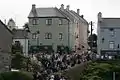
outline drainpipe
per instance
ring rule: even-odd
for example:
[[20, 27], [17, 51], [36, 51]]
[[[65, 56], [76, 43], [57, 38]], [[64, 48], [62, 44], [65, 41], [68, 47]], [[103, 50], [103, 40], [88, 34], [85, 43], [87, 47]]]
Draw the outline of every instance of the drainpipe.
[[68, 22], [68, 46], [69, 50], [68, 53], [70, 50], [70, 20], [68, 19], [67, 18]]

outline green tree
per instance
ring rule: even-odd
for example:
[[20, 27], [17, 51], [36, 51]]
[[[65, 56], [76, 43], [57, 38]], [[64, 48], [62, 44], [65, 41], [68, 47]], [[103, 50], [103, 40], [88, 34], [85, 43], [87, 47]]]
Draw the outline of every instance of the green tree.
[[15, 54], [12, 59], [11, 63], [11, 67], [16, 69], [20, 69], [25, 67], [24, 62], [24, 56], [20, 53], [19, 52]]
[[[88, 37], [88, 43], [90, 47], [97, 47], [97, 35], [95, 34], [91, 35]], [[90, 44], [93, 43], [93, 45]], [[91, 42], [92, 41], [94, 42]]]
[[15, 42], [12, 46], [12, 54], [16, 54], [18, 52], [23, 53], [23, 48], [20, 42], [19, 41], [15, 41]]

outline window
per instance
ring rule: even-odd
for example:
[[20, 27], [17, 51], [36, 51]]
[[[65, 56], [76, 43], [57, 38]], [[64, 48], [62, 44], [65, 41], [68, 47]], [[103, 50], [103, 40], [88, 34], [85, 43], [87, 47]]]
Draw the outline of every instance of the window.
[[113, 38], [114, 36], [114, 31], [111, 31], [110, 33]]
[[59, 33], [59, 39], [63, 39], [63, 34], [61, 33]]
[[15, 45], [16, 44], [20, 43], [20, 41], [15, 41]]
[[114, 47], [114, 41], [110, 41], [109, 44], [109, 48], [113, 49]]
[[113, 28], [110, 28], [110, 33], [111, 37], [115, 37], [114, 36], [115, 33]]
[[20, 46], [20, 41], [15, 41], [15, 45], [17, 46]]
[[104, 43], [104, 38], [102, 38], [102, 43]]
[[33, 25], [37, 25], [37, 19], [33, 19], [32, 22]]
[[59, 19], [59, 25], [62, 25], [63, 23], [62, 19]]
[[79, 36], [80, 35], [76, 34], [76, 38], [79, 38]]
[[52, 19], [47, 19], [46, 22], [47, 25], [51, 25], [52, 23]]
[[45, 39], [52, 39], [52, 33], [45, 33]]
[[33, 33], [32, 35], [32, 39], [36, 39], [37, 37], [36, 33]]
[[119, 43], [117, 47], [118, 49], [119, 47]]

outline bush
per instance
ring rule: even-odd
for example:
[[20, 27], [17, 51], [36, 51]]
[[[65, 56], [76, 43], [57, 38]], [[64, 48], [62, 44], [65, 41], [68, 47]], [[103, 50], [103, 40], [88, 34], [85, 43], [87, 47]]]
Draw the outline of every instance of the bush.
[[[19, 72], [3, 72], [5, 73], [1, 73], [1, 75], [3, 78], [3, 80], [32, 80], [32, 76], [28, 75], [27, 73]], [[0, 80], [1, 80], [1, 79], [0, 78]]]
[[120, 76], [119, 78], [120, 74], [120, 63], [119, 65], [120, 61], [118, 60], [114, 61], [104, 61], [94, 62], [88, 65], [87, 69], [84, 70], [80, 75], [80, 80], [112, 80], [113, 72], [116, 72], [116, 80], [120, 80]]
[[0, 74], [0, 80], [4, 80], [2, 76]]

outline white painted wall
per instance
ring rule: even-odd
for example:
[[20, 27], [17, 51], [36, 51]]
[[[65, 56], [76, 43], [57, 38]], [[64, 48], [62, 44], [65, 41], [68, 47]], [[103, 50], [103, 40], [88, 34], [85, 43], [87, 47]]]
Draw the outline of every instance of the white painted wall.
[[20, 42], [23, 47], [23, 52], [26, 57], [28, 54], [28, 39], [13, 39], [14, 44], [16, 40], [17, 41], [21, 41]]

